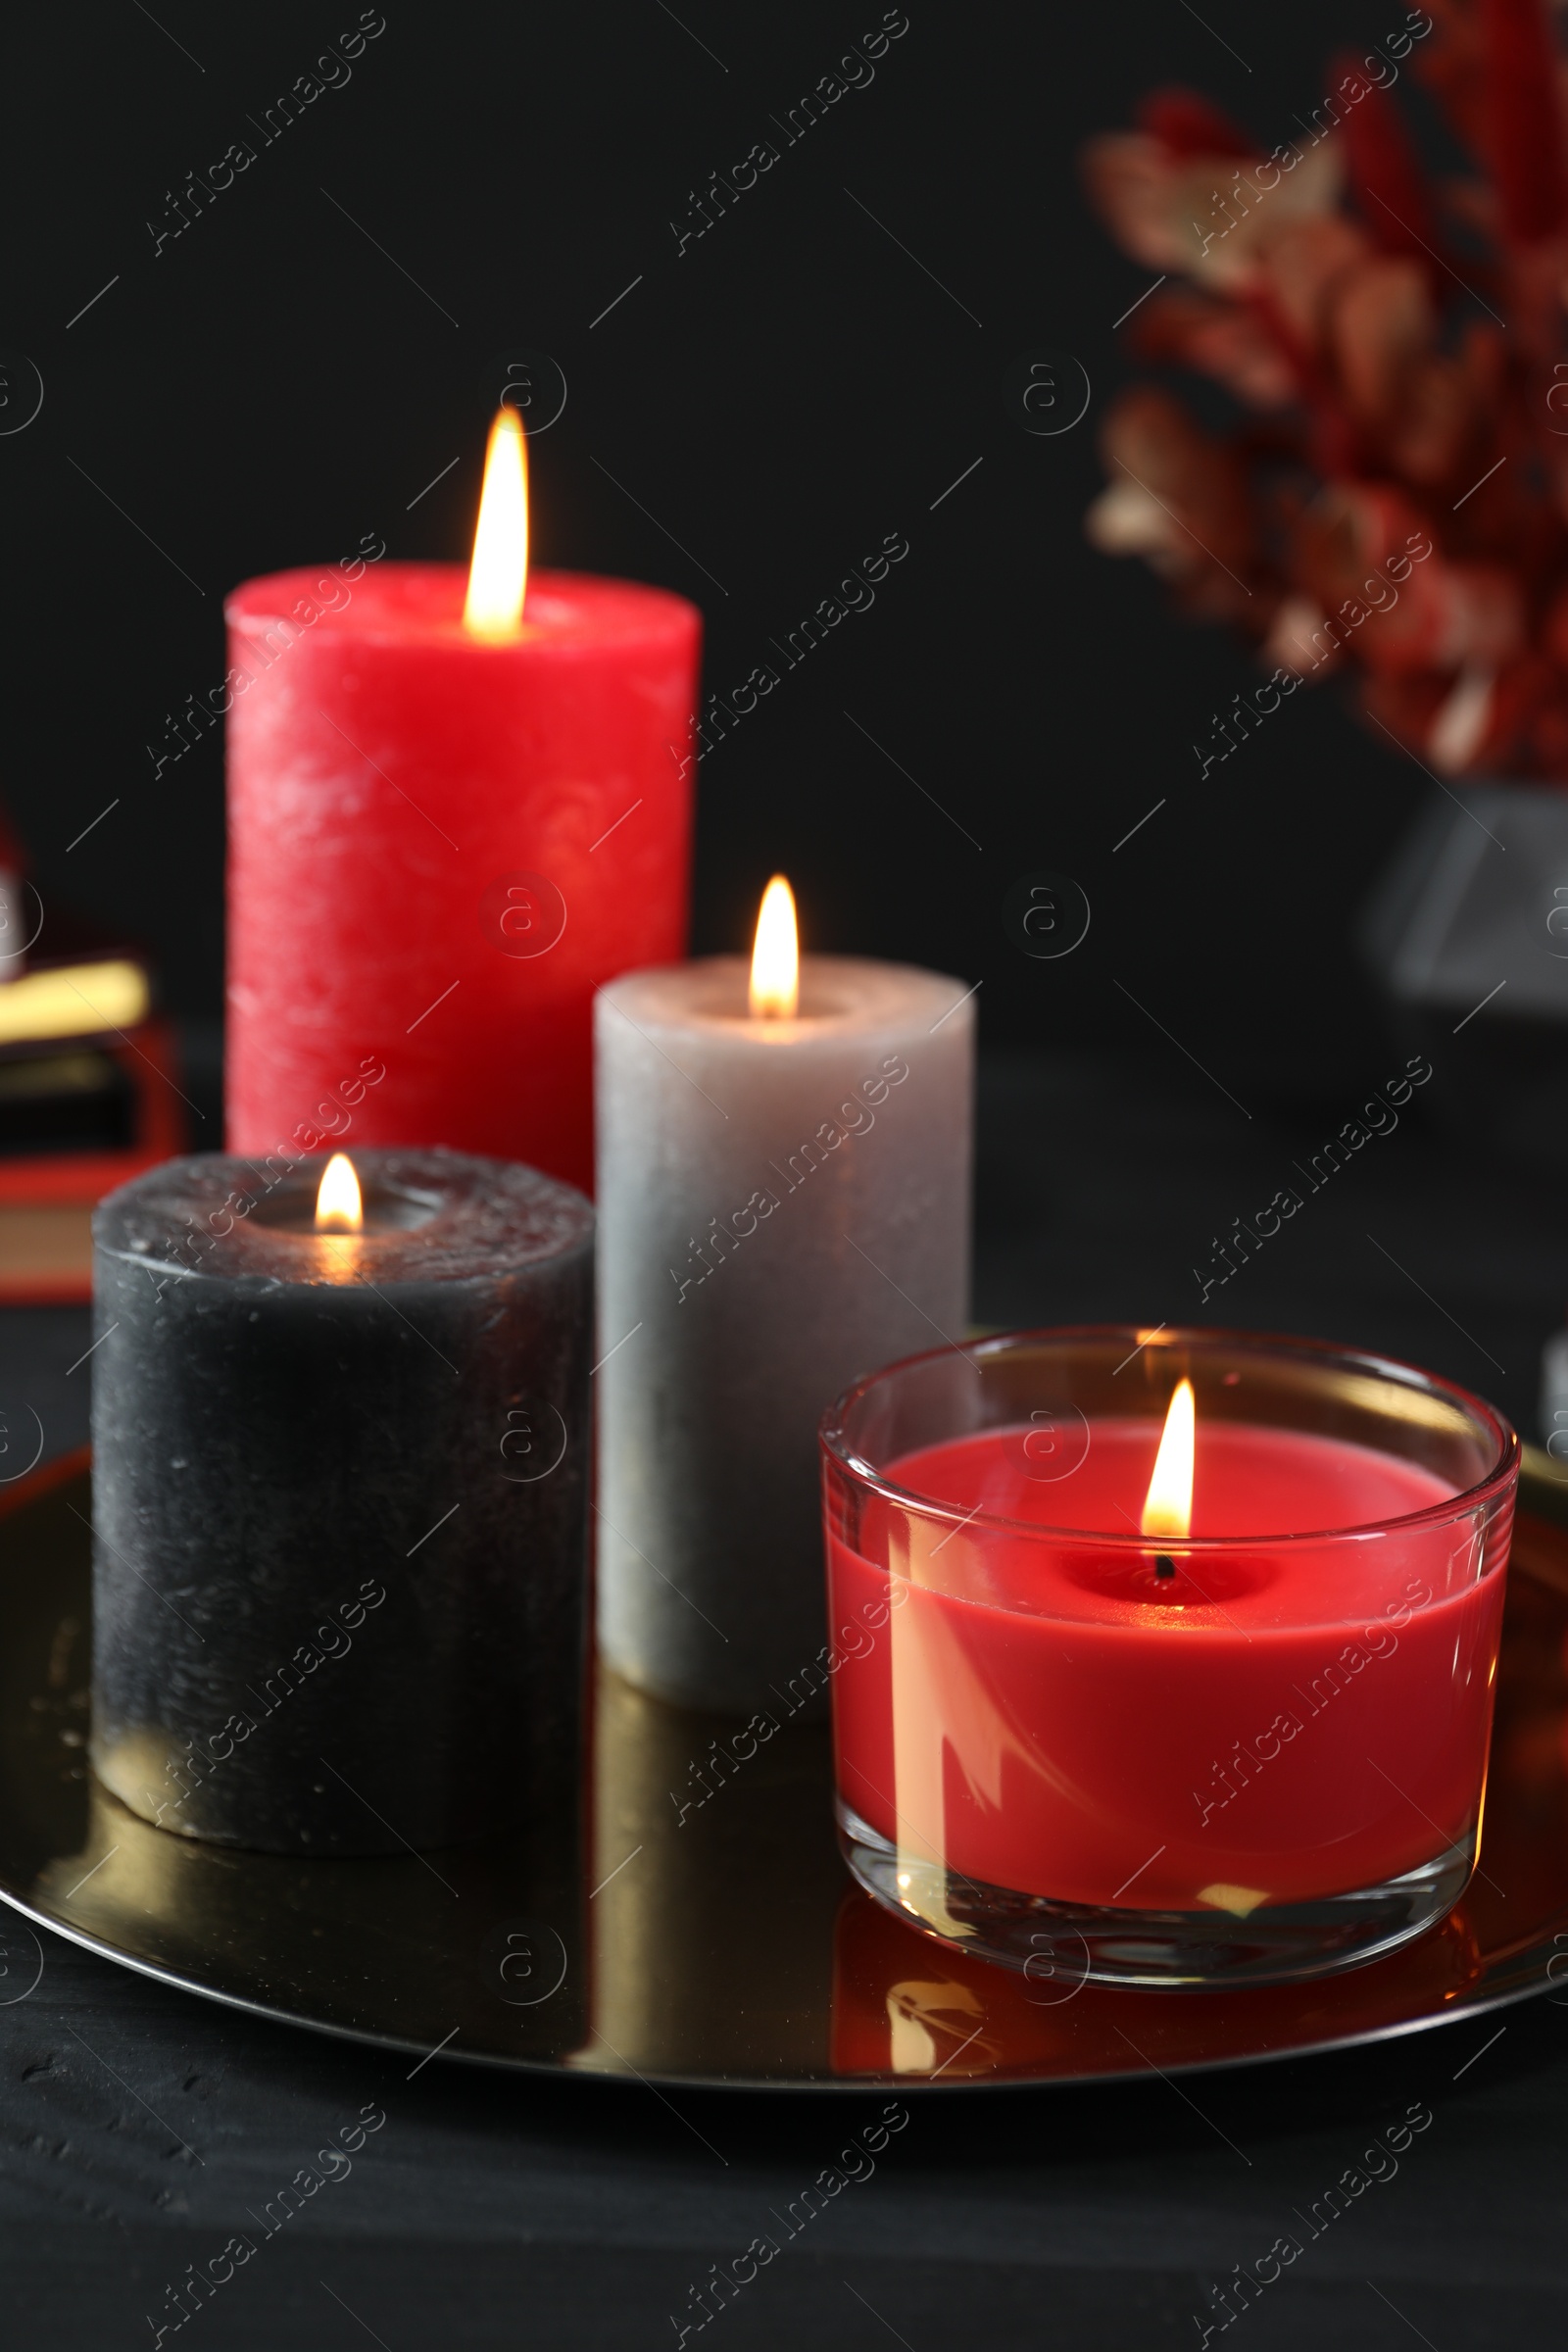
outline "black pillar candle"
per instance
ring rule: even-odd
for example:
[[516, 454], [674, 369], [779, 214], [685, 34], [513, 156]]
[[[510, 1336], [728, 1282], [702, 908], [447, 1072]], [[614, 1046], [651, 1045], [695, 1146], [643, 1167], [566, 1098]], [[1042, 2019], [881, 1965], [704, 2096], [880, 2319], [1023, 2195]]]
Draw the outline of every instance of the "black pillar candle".
[[110, 1196], [95, 1216], [93, 1765], [133, 1811], [174, 1832], [275, 1851], [385, 1852], [487, 1837], [566, 1801], [576, 1785], [584, 1642], [592, 1209], [579, 1194], [528, 1168], [437, 1151], [364, 1150], [353, 1157], [365, 1197], [362, 1232], [316, 1229], [320, 1161], [285, 1172], [219, 1154], [170, 1161]]

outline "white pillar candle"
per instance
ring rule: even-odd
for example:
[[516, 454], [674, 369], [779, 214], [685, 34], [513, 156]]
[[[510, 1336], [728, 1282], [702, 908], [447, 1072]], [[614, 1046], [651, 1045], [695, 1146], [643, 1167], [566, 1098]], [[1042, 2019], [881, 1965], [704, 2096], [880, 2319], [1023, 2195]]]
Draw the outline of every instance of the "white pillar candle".
[[[622, 975], [596, 997], [599, 1251], [599, 1622], [603, 1655], [632, 1683], [681, 1704], [795, 1712], [825, 1686], [825, 1613], [815, 1428], [823, 1410], [856, 1377], [902, 1355], [962, 1340], [968, 1313], [974, 994], [956, 978], [866, 959], [811, 956], [800, 963], [798, 1011], [784, 1012], [791, 987], [731, 956]], [[771, 919], [765, 907], [758, 944], [763, 956]]]

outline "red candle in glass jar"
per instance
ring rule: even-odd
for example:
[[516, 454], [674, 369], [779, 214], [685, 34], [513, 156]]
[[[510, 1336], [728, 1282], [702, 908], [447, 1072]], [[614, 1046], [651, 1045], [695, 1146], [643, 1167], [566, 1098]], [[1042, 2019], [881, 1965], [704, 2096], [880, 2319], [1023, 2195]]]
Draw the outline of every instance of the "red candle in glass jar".
[[598, 986], [626, 968], [677, 959], [685, 952], [691, 814], [689, 736], [697, 690], [701, 617], [682, 598], [628, 582], [527, 569], [522, 435], [507, 410], [493, 431], [472, 566], [355, 563], [251, 580], [229, 598], [227, 1144], [238, 1153], [314, 1151], [350, 1132], [359, 1144], [435, 1145], [530, 1162], [586, 1190], [592, 1183], [591, 1001]]
[[[1476, 1838], [1491, 1724], [1516, 1443], [1505, 1432], [1494, 1487], [1468, 1508], [1462, 1477], [1336, 1432], [1219, 1417], [1195, 1434], [1192, 1384], [1181, 1381], [1163, 1426], [1145, 1417], [1048, 1417], [1046, 1428], [981, 1426], [887, 1456], [862, 1484], [854, 1437], [829, 1461], [828, 1560], [839, 1798], [853, 1845], [881, 1844], [865, 1882], [961, 1940], [967, 1897], [995, 1912], [985, 1889], [1101, 1918], [1227, 1915], [1241, 1923], [1397, 1886], [1446, 1853], [1463, 1860]], [[1408, 1415], [1457, 1427], [1460, 1408], [1418, 1392]], [[1360, 1376], [1328, 1366], [1319, 1386], [1331, 1401]], [[1266, 1342], [1241, 1358], [1267, 1364]]]

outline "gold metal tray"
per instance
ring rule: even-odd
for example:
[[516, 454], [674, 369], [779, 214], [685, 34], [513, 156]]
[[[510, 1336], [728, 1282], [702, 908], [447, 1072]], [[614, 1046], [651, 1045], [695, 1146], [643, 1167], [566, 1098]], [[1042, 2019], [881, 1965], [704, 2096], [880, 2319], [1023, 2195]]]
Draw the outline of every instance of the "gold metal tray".
[[85, 1760], [90, 1618], [90, 1482], [82, 1453], [21, 1480], [0, 1507], [0, 1897], [36, 1923], [170, 1984], [293, 2024], [406, 2050], [514, 2068], [639, 2078], [669, 2085], [805, 2088], [1047, 2083], [1217, 2068], [1372, 2041], [1526, 1997], [1568, 1974], [1568, 1491], [1545, 1455], [1528, 1455], [1514, 1545], [1482, 1863], [1466, 1896], [1442, 1925], [1386, 1960], [1309, 1984], [1219, 1993], [1131, 1991], [1075, 1984], [1069, 1971], [1033, 1981], [956, 1953], [880, 1909], [852, 1885], [835, 1848], [826, 1728], [792, 1726], [748, 1755], [729, 1724], [661, 1705], [607, 1675], [599, 1682], [581, 1838], [554, 1838], [551, 1859], [519, 1847], [454, 1849], [383, 1859], [299, 1861], [194, 1842], [144, 1824], [96, 1783]]

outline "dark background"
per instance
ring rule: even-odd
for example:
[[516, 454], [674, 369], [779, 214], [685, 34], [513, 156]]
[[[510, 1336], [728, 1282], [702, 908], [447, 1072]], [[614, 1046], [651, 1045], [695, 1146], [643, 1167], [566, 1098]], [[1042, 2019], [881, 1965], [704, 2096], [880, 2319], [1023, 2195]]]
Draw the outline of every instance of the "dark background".
[[[0, 782], [33, 850], [46, 903], [63, 893], [153, 940], [173, 1008], [214, 1018], [221, 1004], [221, 735], [152, 776], [168, 714], [222, 678], [221, 598], [243, 576], [347, 553], [371, 530], [400, 558], [467, 559], [497, 353], [548, 351], [565, 371], [566, 411], [532, 450], [537, 561], [667, 583], [705, 611], [708, 688], [726, 693], [890, 531], [911, 544], [867, 612], [851, 616], [702, 765], [696, 946], [740, 945], [769, 870], [790, 871], [813, 945], [909, 958], [982, 981], [987, 1039], [1160, 1047], [1117, 980], [1235, 1092], [1326, 1099], [1383, 1073], [1348, 926], [1373, 871], [1426, 784], [1314, 689], [1202, 784], [1192, 745], [1251, 672], [1245, 649], [1175, 620], [1144, 566], [1089, 551], [1081, 516], [1101, 483], [1096, 429], [1126, 369], [1110, 326], [1151, 281], [1092, 221], [1077, 185], [1076, 150], [1160, 79], [1199, 84], [1272, 143], [1317, 101], [1330, 49], [1395, 30], [1396, 0], [1289, 12], [1150, 0], [1112, 10], [911, 4], [908, 32], [793, 147], [774, 127], [882, 8], [661, 6], [447, 9], [396, 0], [351, 74], [266, 147], [254, 123], [359, 12], [353, 5], [220, 10], [122, 5], [20, 13], [9, 36], [4, 158], [10, 288], [1, 336], [42, 370], [42, 413], [1, 443], [8, 760]], [[1078, 879], [1094, 909], [1089, 939], [1061, 963], [1027, 961], [1002, 928], [1008, 885], [1041, 867]], [[1076, 354], [1093, 385], [1088, 416], [1056, 439], [1026, 434], [1002, 396], [1008, 364], [1044, 352]], [[766, 137], [780, 162], [678, 257], [694, 194]], [[176, 237], [172, 198], [241, 138], [258, 159]], [[1112, 848], [1162, 795], [1168, 804], [1124, 849]]]
[[[348, 553], [372, 530], [401, 558], [466, 557], [498, 353], [545, 350], [566, 372], [567, 409], [531, 453], [538, 560], [668, 583], [706, 612], [709, 685], [725, 692], [891, 531], [911, 543], [867, 614], [850, 617], [702, 766], [697, 946], [742, 945], [768, 871], [792, 873], [812, 945], [919, 959], [984, 983], [977, 1310], [987, 1321], [1191, 1318], [1211, 1237], [1259, 1207], [1395, 1065], [1349, 946], [1356, 906], [1428, 783], [1359, 733], [1325, 689], [1303, 694], [1203, 784], [1190, 746], [1252, 671], [1241, 648], [1174, 621], [1146, 572], [1084, 546], [1098, 421], [1124, 371], [1110, 327], [1148, 283], [1088, 219], [1075, 150], [1164, 78], [1203, 86], [1272, 144], [1316, 103], [1330, 50], [1395, 30], [1403, 3], [1271, 11], [1223, 0], [1025, 10], [910, 1], [908, 33], [710, 233], [675, 256], [694, 191], [760, 140], [882, 11], [679, 4], [461, 11], [394, 0], [352, 75], [267, 148], [251, 125], [359, 11], [122, 4], [13, 16], [0, 144], [9, 255], [0, 340], [43, 371], [39, 416], [1, 440], [7, 799], [29, 840], [46, 905], [64, 896], [154, 942], [213, 1137], [221, 977], [222, 784], [218, 735], [152, 780], [167, 716], [222, 676], [221, 596], [244, 575]], [[0, 2013], [0, 2301], [19, 2343], [150, 2343], [143, 2317], [355, 2106], [380, 2096], [391, 2119], [373, 2156], [188, 2337], [242, 2347], [672, 2344], [666, 2314], [855, 2129], [863, 2105], [503, 2081], [318, 2040], [185, 1998], [49, 1937], [37, 1990]], [[1248, 2345], [1483, 2352], [1545, 2339], [1564, 2299], [1564, 2010], [1546, 1999], [1447, 2034], [1186, 2085], [920, 2102], [900, 2155], [722, 2324], [725, 2345], [1170, 2347], [1197, 2341], [1191, 2315], [1415, 2098], [1437, 2115], [1412, 2159], [1246, 2322]], [[1390, 1348], [1484, 1390], [1530, 1426], [1540, 1350], [1568, 1292], [1560, 1178], [1519, 1172], [1408, 1118], [1338, 1176], [1201, 1313]], [[0, 1382], [38, 1409], [53, 1453], [86, 1434], [85, 1313], [0, 1318]], [[1042, 867], [1076, 878], [1094, 909], [1084, 946], [1054, 963], [1021, 956], [1002, 922], [1008, 889]], [[1029, 437], [1003, 405], [1011, 362], [1073, 352], [1094, 387], [1089, 415], [1058, 439]], [[258, 161], [154, 259], [172, 194], [244, 137]]]

